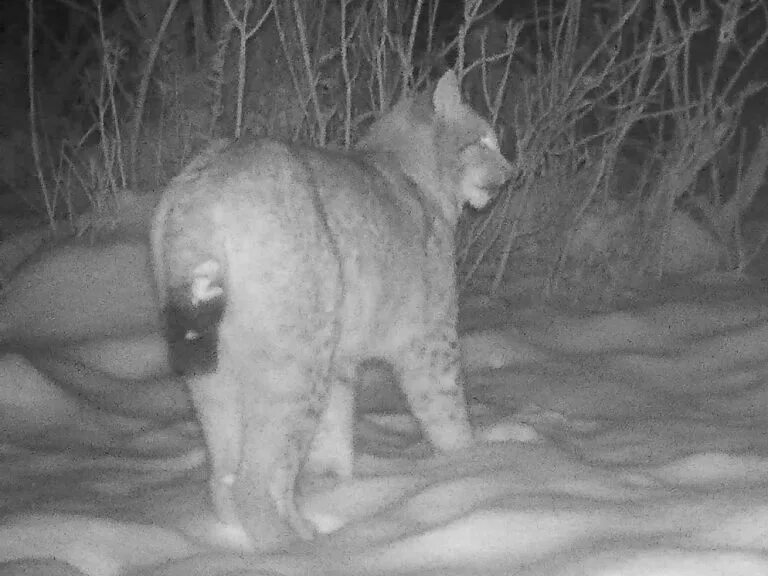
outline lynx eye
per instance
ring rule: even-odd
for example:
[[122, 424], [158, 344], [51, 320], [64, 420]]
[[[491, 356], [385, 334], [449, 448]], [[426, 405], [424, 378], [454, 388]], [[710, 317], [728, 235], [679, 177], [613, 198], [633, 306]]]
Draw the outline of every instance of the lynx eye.
[[499, 149], [497, 140], [494, 133], [489, 133], [485, 135], [480, 139], [480, 144], [486, 148], [496, 152]]

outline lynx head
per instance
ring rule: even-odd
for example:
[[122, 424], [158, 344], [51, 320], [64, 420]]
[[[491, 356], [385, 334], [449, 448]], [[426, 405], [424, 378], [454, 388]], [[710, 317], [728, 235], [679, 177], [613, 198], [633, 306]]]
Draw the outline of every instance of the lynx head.
[[368, 135], [359, 145], [359, 149], [386, 154], [395, 158], [404, 174], [416, 183], [425, 195], [438, 205], [447, 221], [455, 223], [463, 207], [467, 203], [477, 210], [485, 207], [495, 194], [511, 178], [511, 165], [500, 152], [496, 135], [488, 122], [462, 101], [457, 78], [450, 70], [438, 82], [433, 92], [405, 99], [373, 125]]

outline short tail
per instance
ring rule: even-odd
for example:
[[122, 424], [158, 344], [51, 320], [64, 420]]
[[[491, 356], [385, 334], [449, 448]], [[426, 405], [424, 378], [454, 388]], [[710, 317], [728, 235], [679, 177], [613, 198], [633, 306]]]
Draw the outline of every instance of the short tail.
[[[168, 192], [160, 202], [154, 216], [150, 240], [155, 281], [161, 316], [161, 324], [168, 346], [170, 363], [175, 372], [182, 374], [205, 373], [216, 370], [218, 345], [218, 330], [226, 308], [226, 301], [223, 254], [213, 257], [211, 248], [196, 244], [207, 235], [197, 235], [197, 230], [185, 229], [184, 222], [176, 222], [173, 216], [177, 214], [189, 214], [185, 209], [173, 210], [177, 205], [174, 192]], [[206, 242], [214, 242], [214, 237], [208, 236]]]

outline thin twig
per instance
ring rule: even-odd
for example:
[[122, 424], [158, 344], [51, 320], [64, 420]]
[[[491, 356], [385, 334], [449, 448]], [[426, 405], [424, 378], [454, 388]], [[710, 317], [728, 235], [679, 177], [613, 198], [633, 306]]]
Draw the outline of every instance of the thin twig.
[[138, 180], [137, 172], [138, 164], [138, 144], [141, 128], [144, 107], [146, 100], [150, 80], [163, 38], [179, 0], [169, 0], [169, 3], [160, 26], [152, 43], [149, 55], [144, 70], [137, 93], [136, 101], [130, 131], [131, 182], [134, 186]]
[[38, 181], [40, 185], [48, 222], [52, 230], [56, 231], [55, 212], [55, 207], [52, 203], [50, 194], [45, 177], [43, 173], [37, 131], [37, 116], [34, 78], [35, 74], [34, 61], [34, 31], [35, 27], [34, 8], [34, 0], [28, 0], [28, 87], [30, 134], [32, 149]]

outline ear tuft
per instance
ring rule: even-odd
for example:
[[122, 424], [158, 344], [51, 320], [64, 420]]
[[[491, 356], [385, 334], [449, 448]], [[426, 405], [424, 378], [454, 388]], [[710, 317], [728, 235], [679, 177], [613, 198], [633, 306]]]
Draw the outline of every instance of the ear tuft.
[[449, 118], [458, 116], [463, 107], [461, 95], [458, 80], [454, 71], [448, 70], [441, 78], [438, 82], [433, 95], [433, 103], [435, 111], [438, 115]]

